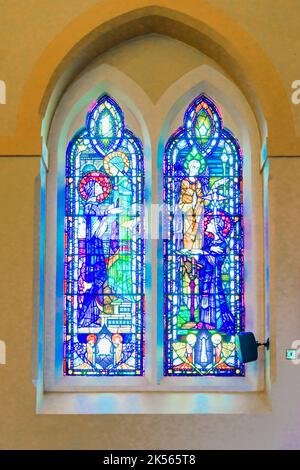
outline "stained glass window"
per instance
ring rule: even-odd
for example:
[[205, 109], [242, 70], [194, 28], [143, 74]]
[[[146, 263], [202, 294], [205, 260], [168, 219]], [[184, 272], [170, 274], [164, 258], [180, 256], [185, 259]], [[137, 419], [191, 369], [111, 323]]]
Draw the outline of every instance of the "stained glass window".
[[86, 117], [86, 125], [75, 134], [69, 143], [66, 154], [65, 183], [65, 213], [64, 306], [64, 375], [129, 376], [144, 375], [144, 245], [142, 211], [144, 200], [144, 171], [142, 142], [125, 126], [124, 115], [118, 104], [109, 95], [103, 95], [91, 105]]
[[183, 125], [173, 133], [166, 144], [164, 158], [164, 200], [166, 213], [164, 229], [164, 376], [244, 376], [244, 365], [239, 362], [234, 336], [244, 329], [243, 245], [243, 206], [242, 155], [237, 140], [229, 130], [223, 127], [221, 114], [213, 100], [205, 95], [200, 95], [190, 104], [185, 113]]

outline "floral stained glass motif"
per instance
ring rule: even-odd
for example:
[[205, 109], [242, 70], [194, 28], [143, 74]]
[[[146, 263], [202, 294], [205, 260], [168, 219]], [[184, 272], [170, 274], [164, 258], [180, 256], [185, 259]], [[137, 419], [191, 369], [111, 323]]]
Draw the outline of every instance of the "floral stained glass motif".
[[143, 151], [141, 142], [125, 125], [123, 112], [115, 101], [108, 95], [102, 95], [89, 109], [86, 119], [86, 126], [77, 132], [69, 143], [66, 154], [65, 219], [64, 299], [64, 375], [125, 376], [138, 376], [144, 374], [144, 239], [141, 213], [144, 202], [144, 172]]
[[205, 95], [200, 95], [193, 101], [185, 112], [183, 125], [170, 137], [165, 147], [164, 162], [164, 200], [166, 213], [164, 230], [164, 376], [244, 376], [244, 365], [239, 362], [236, 348], [235, 335], [244, 329], [243, 239], [242, 155], [237, 141], [231, 132], [223, 127], [220, 113], [215, 103]]

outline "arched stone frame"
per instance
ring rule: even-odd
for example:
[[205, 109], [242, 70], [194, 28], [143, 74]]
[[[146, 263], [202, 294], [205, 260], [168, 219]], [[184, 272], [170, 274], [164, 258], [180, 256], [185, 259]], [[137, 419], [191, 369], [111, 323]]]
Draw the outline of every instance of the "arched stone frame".
[[[88, 9], [71, 22], [47, 47], [34, 65], [26, 83], [15, 118], [16, 122], [15, 138], [5, 137], [0, 138], [1, 147], [6, 155], [38, 155], [41, 150], [41, 138], [40, 129], [42, 117], [46, 119], [48, 127], [57, 104], [67, 86], [86, 65], [99, 54], [124, 41], [148, 33], [158, 33], [179, 39], [204, 52], [210, 57], [215, 59], [234, 80], [243, 92], [250, 104], [258, 121], [262, 128], [264, 119], [268, 121], [268, 155], [272, 156], [285, 155], [297, 155], [300, 141], [296, 131], [290, 106], [279, 74], [264, 52], [250, 34], [221, 9], [210, 4], [205, 0], [193, 0], [184, 4], [175, 4], [169, 0], [158, 0], [154, 3], [150, 0], [130, 0], [124, 4], [112, 7], [110, 0], [104, 1]], [[276, 110], [280, 106], [282, 121], [278, 122]], [[284, 126], [285, 139], [280, 139]], [[114, 34], [117, 27], [118, 35]]]
[[[259, 133], [252, 113], [244, 98], [236, 86], [226, 77], [209, 66], [204, 65], [191, 72], [170, 87], [154, 106], [141, 89], [122, 73], [103, 64], [102, 66], [89, 72], [89, 68], [72, 84], [62, 100], [52, 124], [49, 139], [49, 150], [51, 155], [58, 143], [51, 143], [51, 134], [57, 137], [66, 117], [69, 126], [72, 120], [72, 113], [68, 115], [67, 110], [61, 111], [72, 95], [71, 103], [66, 107], [73, 110], [73, 121], [68, 133], [64, 132], [64, 137], [70, 137], [82, 122], [85, 111], [84, 105], [89, 106], [89, 96], [93, 99], [103, 91], [110, 93], [125, 106], [125, 111], [129, 127], [143, 137], [148, 164], [151, 154], [150, 141], [154, 149], [158, 145], [158, 159], [161, 160], [161, 150], [169, 130], [175, 128], [179, 113], [193, 97], [203, 91], [215, 98], [223, 111], [225, 124], [233, 130], [239, 139], [244, 149], [254, 149], [256, 169], [259, 169], [260, 145]], [[247, 384], [225, 384], [224, 377], [217, 383], [210, 379], [204, 383], [186, 382], [179, 385], [164, 379], [158, 388], [155, 384], [155, 371], [153, 367], [150, 379], [139, 383], [123, 385], [121, 390], [131, 391], [138, 387], [146, 391], [162, 389], [166, 391], [195, 390], [225, 390], [229, 391], [248, 390], [257, 390], [263, 387], [261, 379], [257, 381], [258, 375], [255, 367]], [[52, 380], [45, 376], [46, 390], [51, 391], [104, 391], [103, 397], [107, 395], [106, 390], [116, 391], [116, 384], [119, 391], [118, 381], [108, 386], [99, 385], [99, 379], [95, 379], [98, 383], [93, 386], [89, 377], [87, 386], [82, 380], [79, 387]], [[53, 185], [55, 171], [47, 191], [51, 200], [56, 191]], [[236, 116], [243, 117], [243, 126], [236, 126]], [[155, 266], [156, 252], [152, 249], [152, 265]], [[155, 340], [155, 333], [156, 325], [152, 324], [152, 340]], [[48, 283], [54, 273], [47, 271]], [[153, 184], [155, 193], [156, 187], [156, 176], [154, 173]], [[55, 226], [55, 214], [51, 213], [52, 222]], [[156, 273], [152, 271], [154, 284], [156, 280]], [[199, 400], [199, 397], [191, 396], [192, 401]], [[129, 393], [127, 398], [131, 400], [133, 394]], [[134, 95], [134, 101], [127, 98]], [[250, 128], [252, 137], [247, 134]], [[122, 84], [122, 90], [116, 83]], [[74, 120], [74, 114], [80, 110]], [[152, 165], [156, 172], [156, 164]], [[250, 147], [249, 138], [253, 144]], [[254, 325], [248, 324], [250, 328]], [[206, 400], [205, 395], [201, 396]]]

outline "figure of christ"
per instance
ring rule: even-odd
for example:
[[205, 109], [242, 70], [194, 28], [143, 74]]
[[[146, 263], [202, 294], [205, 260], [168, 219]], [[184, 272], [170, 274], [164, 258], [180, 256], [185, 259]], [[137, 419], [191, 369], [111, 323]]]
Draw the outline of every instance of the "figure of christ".
[[[203, 243], [203, 230], [201, 222], [204, 209], [204, 204], [203, 193], [201, 183], [197, 178], [201, 165], [200, 161], [196, 159], [192, 159], [188, 164], [188, 176], [182, 180], [180, 194], [179, 207], [183, 215], [183, 248], [180, 252], [190, 254], [197, 253], [201, 250]], [[198, 280], [198, 269], [194, 260], [188, 260], [184, 257], [182, 261], [183, 263], [182, 272], [183, 292], [186, 304], [190, 310], [190, 321], [195, 322], [195, 310], [197, 306]]]
[[184, 219], [183, 228], [183, 249], [188, 250], [201, 249], [203, 242], [203, 233], [200, 222], [203, 214], [204, 204], [202, 187], [200, 182], [197, 178], [198, 174], [199, 174], [200, 164], [199, 160], [193, 158], [188, 165], [188, 177], [183, 179], [181, 185], [179, 206], [183, 214]]

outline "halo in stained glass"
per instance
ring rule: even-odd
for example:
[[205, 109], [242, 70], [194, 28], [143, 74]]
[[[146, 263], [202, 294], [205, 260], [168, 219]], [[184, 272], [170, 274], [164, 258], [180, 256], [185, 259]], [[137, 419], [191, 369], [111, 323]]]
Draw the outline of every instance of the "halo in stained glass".
[[206, 166], [206, 162], [205, 159], [199, 151], [197, 147], [193, 146], [188, 154], [185, 156], [183, 165], [186, 170], [188, 171], [189, 167], [191, 161], [195, 161], [199, 162], [199, 174], [203, 172]]
[[209, 154], [217, 144], [222, 126], [222, 119], [217, 107], [212, 99], [202, 94], [193, 101], [186, 110], [184, 118], [184, 125], [190, 145], [195, 145], [204, 156]]
[[107, 95], [103, 95], [95, 102], [94, 102], [90, 108], [86, 118], [86, 126], [88, 130], [92, 144], [98, 152], [104, 155], [118, 148], [122, 142], [124, 130], [124, 118], [122, 110], [112, 98]]
[[104, 159], [104, 168], [107, 174], [113, 176], [117, 174], [121, 175], [122, 174], [127, 173], [130, 167], [129, 159], [128, 158], [124, 152], [116, 151], [107, 155]]

